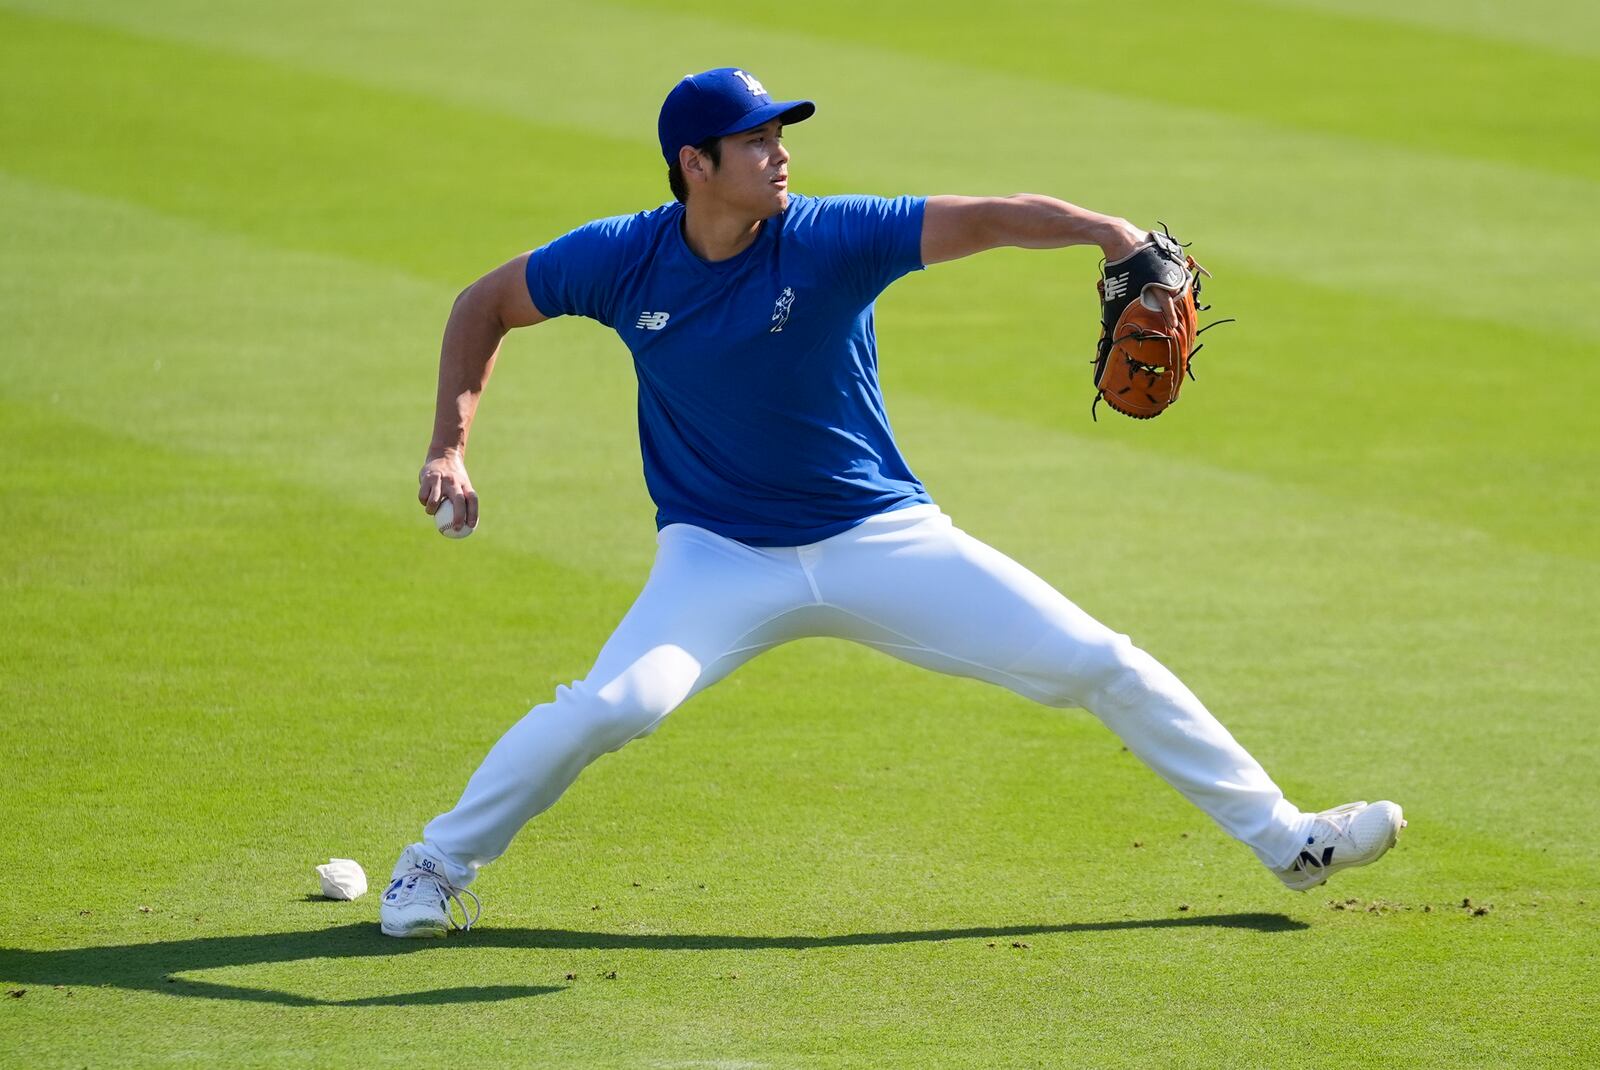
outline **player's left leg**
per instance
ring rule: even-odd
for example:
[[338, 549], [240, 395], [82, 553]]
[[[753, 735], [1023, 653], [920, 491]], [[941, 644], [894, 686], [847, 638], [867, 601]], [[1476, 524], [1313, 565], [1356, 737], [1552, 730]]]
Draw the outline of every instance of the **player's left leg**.
[[1031, 571], [956, 528], [933, 506], [884, 513], [848, 533], [809, 547], [808, 568], [823, 601], [840, 612], [834, 633], [937, 671], [986, 679], [1049, 706], [1087, 708], [1117, 734], [1132, 752], [1277, 872], [1292, 865], [1319, 830], [1318, 817], [1294, 807], [1263, 769], [1181, 681], [1128, 638], [1099, 623]]
[[456, 805], [426, 824], [422, 841], [407, 847], [394, 868], [381, 910], [382, 931], [395, 936], [442, 936], [452, 927], [451, 898], [474, 920], [460, 896], [477, 903], [469, 888], [480, 868], [502, 855], [525, 824], [555, 803], [591, 763], [655, 729], [673, 710], [768, 648], [803, 635], [804, 612], [814, 596], [791, 551], [752, 548], [691, 525], [672, 524], [658, 532], [659, 549], [646, 585], [599, 653], [587, 676], [557, 690], [552, 700], [535, 707], [506, 730], [472, 774]]

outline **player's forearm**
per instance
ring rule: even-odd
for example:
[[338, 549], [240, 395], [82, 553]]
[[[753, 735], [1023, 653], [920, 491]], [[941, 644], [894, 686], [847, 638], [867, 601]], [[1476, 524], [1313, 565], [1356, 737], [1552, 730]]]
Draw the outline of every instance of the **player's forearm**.
[[428, 455], [430, 459], [453, 453], [464, 455], [472, 423], [483, 391], [488, 381], [506, 329], [492, 308], [472, 287], [456, 298], [445, 328], [441, 351], [434, 427]]
[[1145, 236], [1145, 232], [1124, 219], [1095, 212], [1054, 198], [1035, 194], [1019, 194], [1009, 197], [976, 197], [938, 196], [927, 199], [921, 253], [925, 266], [1005, 246], [1035, 249], [1054, 249], [1077, 245], [1098, 245], [1110, 262], [1128, 254]]
[[1123, 219], [1092, 211], [1059, 199], [1037, 194], [1019, 194], [990, 201], [987, 214], [994, 244], [1033, 249], [1050, 249], [1081, 245], [1115, 246], [1136, 228]]

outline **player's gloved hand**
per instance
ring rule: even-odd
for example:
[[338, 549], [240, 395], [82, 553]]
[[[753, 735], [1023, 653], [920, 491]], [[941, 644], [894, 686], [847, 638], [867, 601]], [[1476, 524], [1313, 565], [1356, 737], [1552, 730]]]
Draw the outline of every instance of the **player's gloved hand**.
[[1202, 347], [1196, 336], [1225, 319], [1202, 326], [1197, 323], [1198, 313], [1210, 307], [1198, 304], [1202, 279], [1207, 273], [1165, 229], [1136, 237], [1117, 228], [1101, 243], [1107, 255], [1097, 287], [1102, 309], [1101, 331], [1093, 363], [1096, 397], [1090, 408], [1092, 416], [1101, 400], [1120, 413], [1142, 420], [1158, 416], [1177, 400], [1185, 378], [1193, 378], [1190, 360]]
[[454, 516], [453, 528], [457, 530], [476, 525], [478, 520], [478, 499], [459, 452], [454, 450], [447, 450], [437, 454], [431, 452], [419, 474], [419, 501], [430, 516], [435, 514], [444, 500], [451, 501]]

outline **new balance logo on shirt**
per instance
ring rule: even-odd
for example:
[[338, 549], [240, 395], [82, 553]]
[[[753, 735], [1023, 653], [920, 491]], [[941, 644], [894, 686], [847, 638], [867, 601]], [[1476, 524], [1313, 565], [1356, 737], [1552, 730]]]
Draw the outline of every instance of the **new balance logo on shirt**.
[[658, 331], [663, 329], [670, 317], [670, 313], [664, 312], [642, 312], [635, 326], [639, 329]]
[[1129, 273], [1124, 273], [1117, 276], [1110, 276], [1105, 279], [1103, 284], [1104, 294], [1104, 300], [1109, 301], [1119, 298], [1127, 292], [1129, 281]]

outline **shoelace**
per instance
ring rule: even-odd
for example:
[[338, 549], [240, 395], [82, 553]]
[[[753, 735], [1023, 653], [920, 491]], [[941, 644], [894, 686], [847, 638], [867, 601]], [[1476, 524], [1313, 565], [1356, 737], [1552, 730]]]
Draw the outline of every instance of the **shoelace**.
[[[452, 927], [460, 931], [470, 930], [481, 917], [481, 901], [469, 888], [459, 888], [451, 884], [438, 874], [418, 868], [412, 871], [402, 886], [415, 894], [415, 882], [426, 880], [434, 886], [446, 904], [446, 913]], [[452, 904], [460, 909], [463, 921], [458, 924]], [[469, 911], [463, 896], [471, 899], [473, 908]]]
[[[463, 888], [457, 889], [452, 886], [448, 890], [447, 902], [452, 903], [461, 908], [463, 923], [457, 926], [461, 931], [469, 931], [481, 916], [481, 903], [478, 897], [469, 889]], [[472, 900], [473, 909], [469, 917], [465, 901], [460, 897], [464, 895]], [[451, 923], [455, 924], [454, 910], [449, 910]]]
[[[1320, 813], [1318, 817], [1332, 827], [1332, 835], [1322, 837], [1322, 842], [1333, 840], [1343, 840], [1347, 843], [1352, 843], [1351, 825], [1360, 811], [1365, 808], [1366, 803], [1354, 802]], [[1311, 866], [1307, 866], [1307, 854], [1303, 851], [1290, 868], [1298, 872], [1308, 872], [1312, 869], [1321, 870], [1324, 866], [1315, 860], [1315, 856], [1311, 856]]]
[[1366, 803], [1349, 803], [1318, 815], [1332, 825], [1336, 834], [1341, 837], [1347, 839], [1351, 839], [1351, 827], [1357, 815], [1366, 807]]

